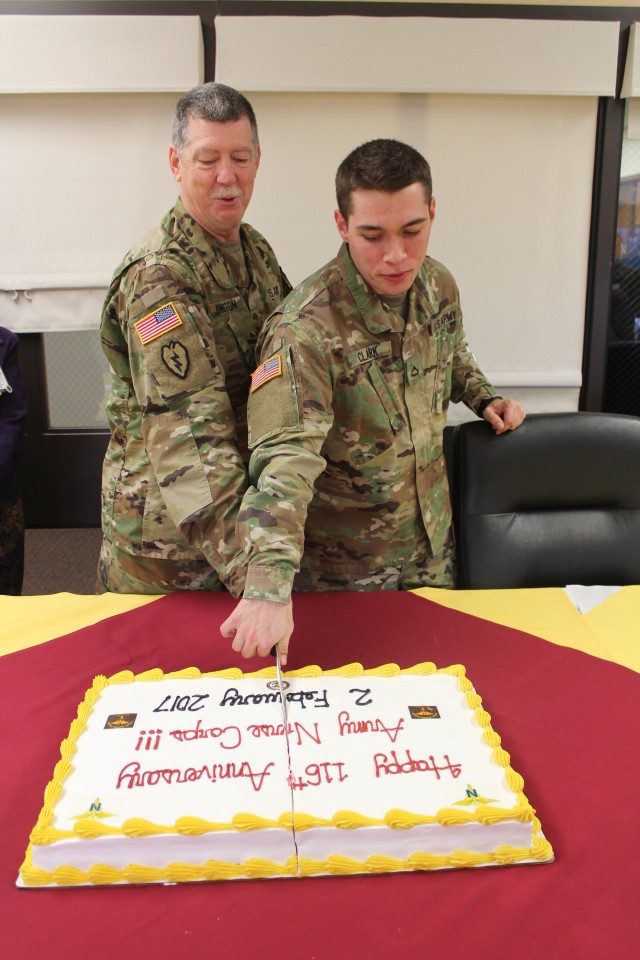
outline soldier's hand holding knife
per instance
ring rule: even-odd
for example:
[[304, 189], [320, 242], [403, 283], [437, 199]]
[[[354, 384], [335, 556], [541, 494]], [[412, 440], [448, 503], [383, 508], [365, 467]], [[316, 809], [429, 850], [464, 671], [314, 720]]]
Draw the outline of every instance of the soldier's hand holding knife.
[[233, 638], [231, 649], [245, 657], [274, 655], [276, 646], [280, 655], [280, 663], [286, 666], [289, 641], [294, 628], [291, 599], [285, 603], [268, 600], [258, 600], [242, 598], [231, 615], [223, 623], [220, 628], [221, 635], [226, 638]]

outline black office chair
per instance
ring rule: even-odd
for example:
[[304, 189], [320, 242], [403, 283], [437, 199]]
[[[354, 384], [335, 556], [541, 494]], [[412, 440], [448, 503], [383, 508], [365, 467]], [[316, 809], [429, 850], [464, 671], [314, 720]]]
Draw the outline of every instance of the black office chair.
[[563, 586], [567, 584], [604, 585], [640, 583], [640, 418], [600, 413], [530, 414], [518, 430], [497, 436], [484, 420], [456, 425], [452, 439], [452, 501], [458, 560], [459, 588], [482, 589]]

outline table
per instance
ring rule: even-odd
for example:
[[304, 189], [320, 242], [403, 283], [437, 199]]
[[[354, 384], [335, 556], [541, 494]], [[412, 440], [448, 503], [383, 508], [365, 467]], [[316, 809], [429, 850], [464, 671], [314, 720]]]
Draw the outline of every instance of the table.
[[[420, 591], [413, 593], [345, 593], [296, 595], [296, 628], [289, 661], [291, 670], [312, 662], [329, 669], [357, 660], [369, 668], [391, 660], [405, 667], [428, 659], [440, 666], [463, 662], [501, 736], [556, 853], [555, 864], [492, 869], [296, 880], [243, 881], [164, 887], [18, 890], [14, 885], [29, 833], [41, 808], [42, 792], [59, 755], [59, 745], [94, 674], [130, 669], [136, 673], [160, 665], [166, 672], [194, 664], [204, 671], [236, 664], [249, 671], [265, 666], [262, 660], [238, 660], [217, 632], [235, 602], [223, 594], [176, 594], [146, 602], [130, 597], [123, 612], [104, 618], [102, 598], [82, 598], [90, 624], [47, 641], [45, 604], [39, 604], [40, 634], [26, 637], [30, 645], [0, 657], [0, 701], [3, 705], [0, 910], [3, 954], [12, 960], [29, 960], [42, 954], [50, 960], [137, 958], [310, 958], [413, 958], [427, 954], [453, 960], [537, 960], [632, 960], [638, 951], [638, 803], [640, 780], [635, 748], [640, 678], [633, 668], [633, 643], [606, 630], [606, 602], [595, 618], [574, 620], [559, 591], [535, 591], [538, 623], [557, 635], [552, 641], [513, 628], [515, 591], [471, 598], [460, 592]], [[40, 598], [0, 598], [0, 649], [6, 646], [6, 622], [28, 624]], [[615, 624], [622, 605], [630, 639], [640, 610], [640, 590], [634, 587], [622, 590], [609, 618]], [[452, 607], [481, 601], [492, 616], [481, 618]], [[48, 634], [54, 637], [65, 619], [49, 617]], [[543, 614], [557, 605], [556, 618]], [[74, 607], [67, 594], [60, 603]]]

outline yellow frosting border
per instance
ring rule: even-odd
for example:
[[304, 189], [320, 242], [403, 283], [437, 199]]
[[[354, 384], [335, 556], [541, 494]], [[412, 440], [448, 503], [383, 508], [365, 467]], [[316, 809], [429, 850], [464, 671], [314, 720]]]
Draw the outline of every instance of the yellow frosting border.
[[[137, 674], [126, 670], [109, 677], [97, 675], [79, 707], [77, 716], [60, 748], [61, 757], [45, 790], [43, 807], [33, 830], [20, 875], [28, 886], [168, 882], [296, 875], [359, 873], [438, 869], [553, 859], [553, 852], [547, 840], [539, 836], [540, 824], [523, 791], [524, 779], [510, 767], [510, 755], [502, 748], [500, 736], [491, 728], [491, 718], [460, 663], [438, 669], [433, 662], [422, 662], [406, 669], [391, 662], [369, 670], [354, 662], [328, 671], [314, 665], [283, 673], [288, 677], [341, 676], [345, 677], [450, 674], [458, 677], [460, 688], [479, 726], [484, 728], [482, 739], [492, 748], [493, 761], [504, 768], [507, 785], [516, 795], [515, 805], [509, 809], [482, 807], [474, 811], [443, 808], [433, 816], [419, 815], [400, 809], [389, 810], [382, 819], [366, 817], [353, 811], [337, 811], [329, 820], [302, 813], [284, 813], [275, 821], [239, 812], [230, 823], [217, 823], [195, 817], [181, 817], [171, 827], [132, 817], [117, 828], [94, 820], [77, 821], [73, 830], [61, 830], [51, 827], [55, 805], [73, 768], [71, 760], [92, 709], [105, 686], [140, 681], [154, 682], [165, 679], [223, 678], [233, 680], [277, 677], [277, 668], [273, 666], [249, 673], [233, 668], [204, 673], [195, 667], [164, 673], [159, 667]], [[406, 829], [425, 824], [458, 826], [470, 823], [491, 824], [506, 820], [532, 821], [534, 839], [532, 848], [502, 847], [488, 855], [459, 851], [447, 857], [417, 853], [402, 861], [380, 855], [360, 861], [336, 855], [321, 862], [302, 859], [291, 874], [291, 858], [283, 865], [263, 860], [248, 860], [241, 866], [211, 860], [201, 867], [177, 863], [159, 869], [132, 865], [121, 871], [99, 863], [86, 873], [70, 866], [47, 871], [32, 866], [32, 848], [66, 839], [94, 839], [105, 836], [139, 837], [166, 834], [199, 835], [210, 832], [234, 830], [245, 832], [270, 828], [299, 831], [320, 827], [348, 829], [371, 826], [385, 826], [392, 829]]]

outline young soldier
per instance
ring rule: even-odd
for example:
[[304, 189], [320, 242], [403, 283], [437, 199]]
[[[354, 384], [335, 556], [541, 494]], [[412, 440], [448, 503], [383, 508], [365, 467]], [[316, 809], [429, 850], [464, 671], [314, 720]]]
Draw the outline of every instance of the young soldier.
[[344, 243], [336, 258], [299, 286], [266, 324], [261, 336], [261, 366], [254, 372], [249, 407], [251, 461], [249, 486], [238, 519], [238, 534], [250, 561], [243, 599], [221, 630], [242, 655], [267, 654], [275, 637], [284, 660], [292, 624], [288, 602], [291, 590], [382, 590], [455, 585], [454, 549], [443, 440], [448, 404], [461, 401], [489, 422], [497, 433], [516, 428], [525, 417], [519, 402], [497, 397], [466, 344], [457, 285], [446, 267], [426, 255], [435, 212], [429, 164], [415, 149], [394, 140], [374, 140], [354, 150], [338, 168], [336, 224]]

